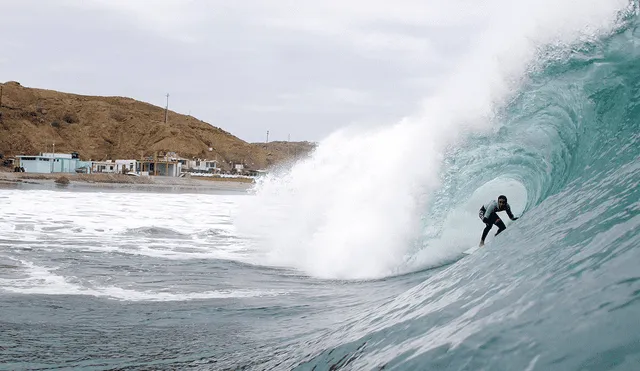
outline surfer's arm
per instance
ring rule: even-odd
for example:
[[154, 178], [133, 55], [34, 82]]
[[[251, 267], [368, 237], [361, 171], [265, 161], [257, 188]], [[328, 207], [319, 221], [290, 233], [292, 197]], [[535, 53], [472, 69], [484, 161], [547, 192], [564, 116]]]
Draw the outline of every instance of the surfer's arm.
[[486, 210], [484, 206], [482, 206], [479, 211], [479, 217], [482, 221], [484, 219], [485, 213]]
[[493, 214], [497, 209], [497, 204], [494, 203], [496, 202], [493, 202], [488, 205], [487, 206], [485, 211], [483, 215], [483, 220], [486, 224], [487, 221], [487, 218]]
[[518, 218], [519, 217], [514, 217], [514, 216], [511, 211], [510, 207], [507, 203], [506, 209], [505, 210], [507, 214], [511, 220], [517, 220]]

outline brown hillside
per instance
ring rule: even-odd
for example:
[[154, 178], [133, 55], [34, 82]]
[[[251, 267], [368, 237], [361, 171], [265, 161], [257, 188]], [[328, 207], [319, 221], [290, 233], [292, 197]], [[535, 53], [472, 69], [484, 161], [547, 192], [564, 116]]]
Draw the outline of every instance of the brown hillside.
[[191, 158], [195, 157], [219, 160], [222, 166], [228, 169], [231, 163], [244, 163], [251, 169], [264, 168], [285, 161], [289, 158], [305, 156], [315, 145], [307, 142], [279, 142], [250, 144], [219, 128], [190, 116], [168, 111], [168, 123], [164, 123], [165, 108], [123, 97], [86, 96], [24, 87], [16, 82], [3, 83], [0, 107], [0, 152], [8, 156], [20, 154], [36, 154], [40, 152], [50, 152], [54, 142], [56, 152], [78, 152], [83, 160], [136, 159], [142, 156], [151, 156], [156, 152], [177, 152], [181, 157]]

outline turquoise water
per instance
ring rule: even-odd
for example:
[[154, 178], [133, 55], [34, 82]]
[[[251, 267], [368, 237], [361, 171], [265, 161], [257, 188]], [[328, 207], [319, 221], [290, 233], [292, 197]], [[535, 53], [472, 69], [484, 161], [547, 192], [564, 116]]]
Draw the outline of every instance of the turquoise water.
[[[439, 181], [425, 199], [415, 225], [383, 201], [384, 210], [366, 206], [389, 193], [397, 204], [407, 197], [396, 189], [366, 186], [385, 182], [384, 174], [337, 185], [355, 190], [345, 198], [327, 182], [314, 189], [316, 178], [296, 178], [303, 166], [279, 183], [277, 203], [257, 190], [255, 195], [106, 192], [16, 188], [0, 190], [0, 332], [0, 370], [51, 369], [340, 370], [640, 370], [640, 55], [639, 20], [631, 16], [613, 32], [563, 50], [545, 49], [512, 99], [495, 113], [492, 130], [469, 133], [448, 147], [438, 170]], [[499, 192], [506, 192], [519, 219], [496, 239], [491, 234], [486, 247], [467, 257], [459, 253], [478, 242], [483, 227], [476, 210]], [[269, 215], [270, 234], [241, 218], [248, 211], [259, 216]], [[394, 223], [398, 220], [419, 230], [408, 239]], [[321, 160], [314, 169], [321, 173], [330, 166]], [[356, 195], [373, 188], [361, 205]], [[305, 189], [317, 190], [321, 196], [310, 198]], [[285, 205], [297, 207], [291, 217]]]
[[482, 184], [495, 180], [496, 174], [522, 185], [527, 190], [522, 219], [511, 225], [491, 246], [444, 268], [426, 274], [426, 280], [399, 296], [382, 303], [361, 305], [366, 320], [349, 319], [310, 343], [326, 351], [290, 363], [304, 369], [334, 365], [351, 369], [551, 370], [634, 370], [640, 368], [640, 278], [637, 265], [640, 260], [640, 42], [640, 29], [635, 19], [610, 36], [574, 47], [570, 55], [548, 63], [530, 74], [528, 81], [498, 116], [502, 126], [492, 134], [471, 137], [450, 153], [444, 173], [444, 185], [432, 205], [439, 211], [453, 210], [456, 200], [465, 200]]

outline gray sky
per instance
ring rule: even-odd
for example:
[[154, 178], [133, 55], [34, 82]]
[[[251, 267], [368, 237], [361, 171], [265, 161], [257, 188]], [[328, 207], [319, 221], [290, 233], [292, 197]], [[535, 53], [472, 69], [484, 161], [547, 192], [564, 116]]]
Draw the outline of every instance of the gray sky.
[[351, 124], [369, 125], [393, 122], [412, 113], [449, 66], [451, 57], [465, 48], [483, 12], [481, 7], [469, 8], [466, 1], [378, 0], [271, 1], [261, 0], [230, 1], [206, 0], [0, 0], [2, 19], [0, 25], [0, 81], [16, 80], [27, 86], [90, 95], [126, 96], [164, 107], [166, 93], [170, 93], [170, 109], [191, 115], [222, 128], [247, 141], [264, 141], [267, 129], [271, 140], [305, 140], [318, 141], [338, 128]]

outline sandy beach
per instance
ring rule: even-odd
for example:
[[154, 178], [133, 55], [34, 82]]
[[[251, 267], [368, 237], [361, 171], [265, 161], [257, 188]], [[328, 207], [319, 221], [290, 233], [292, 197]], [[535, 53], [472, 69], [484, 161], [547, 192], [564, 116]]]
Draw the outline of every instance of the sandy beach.
[[40, 174], [30, 173], [0, 172], [0, 185], [28, 185], [44, 187], [86, 188], [123, 189], [158, 191], [227, 191], [245, 193], [255, 184], [250, 179], [242, 178], [233, 178], [189, 177], [184, 178], [156, 176], [150, 177], [140, 177], [117, 174], [75, 174], [71, 173], [57, 174]]

